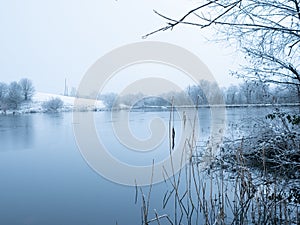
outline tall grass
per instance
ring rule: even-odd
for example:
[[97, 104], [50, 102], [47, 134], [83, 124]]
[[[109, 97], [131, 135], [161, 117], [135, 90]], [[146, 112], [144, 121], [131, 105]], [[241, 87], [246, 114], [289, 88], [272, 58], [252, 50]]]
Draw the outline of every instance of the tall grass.
[[[136, 189], [141, 195], [141, 212], [143, 225], [156, 224], [162, 224], [179, 225], [183, 224], [192, 225], [216, 225], [231, 224], [235, 225], [246, 224], [284, 224], [288, 225], [293, 224], [300, 224], [300, 191], [297, 186], [299, 180], [295, 181], [287, 180], [269, 173], [265, 158], [264, 151], [262, 151], [262, 165], [259, 170], [249, 167], [246, 161], [244, 150], [244, 139], [241, 140], [235, 150], [234, 154], [229, 157], [224, 149], [220, 151], [218, 156], [203, 169], [203, 164], [207, 156], [201, 156], [194, 132], [192, 132], [192, 136], [187, 139], [185, 152], [189, 152], [186, 166], [176, 174], [168, 174], [164, 170], [166, 188], [164, 196], [161, 200], [162, 208], [161, 212], [151, 208], [150, 204], [153, 192], [153, 187], [151, 183], [146, 196], [141, 187]], [[174, 112], [173, 106], [170, 113], [169, 131], [172, 131], [172, 120]], [[172, 160], [172, 152], [170, 146], [170, 156]], [[172, 141], [172, 137], [170, 133], [170, 144]], [[295, 182], [292, 186], [291, 182]]]

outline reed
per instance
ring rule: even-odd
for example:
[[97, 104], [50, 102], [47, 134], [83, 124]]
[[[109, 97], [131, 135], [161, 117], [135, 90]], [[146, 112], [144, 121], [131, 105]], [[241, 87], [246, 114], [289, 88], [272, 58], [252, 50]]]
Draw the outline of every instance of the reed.
[[[262, 152], [262, 166], [260, 170], [249, 167], [248, 162], [245, 156], [245, 141], [242, 137], [237, 148], [235, 143], [234, 153], [229, 156], [227, 151], [220, 151], [218, 156], [204, 168], [202, 165], [203, 157], [199, 152], [195, 132], [192, 132], [192, 136], [186, 140], [186, 147], [185, 152], [189, 152], [186, 166], [176, 174], [169, 174], [164, 170], [166, 189], [162, 199], [162, 211], [160, 212], [150, 207], [151, 195], [153, 187], [151, 183], [147, 197], [143, 192], [143, 188], [135, 188], [140, 192], [142, 205], [142, 225], [156, 224], [160, 225], [162, 224], [179, 225], [185, 224], [190, 225], [220, 225], [231, 224], [235, 225], [248, 224], [277, 224], [296, 225], [300, 224], [300, 193], [298, 188], [291, 189], [288, 181], [269, 173], [264, 149]], [[173, 100], [170, 113], [169, 130], [172, 131], [174, 115]], [[170, 132], [170, 155], [172, 163], [172, 137]]]

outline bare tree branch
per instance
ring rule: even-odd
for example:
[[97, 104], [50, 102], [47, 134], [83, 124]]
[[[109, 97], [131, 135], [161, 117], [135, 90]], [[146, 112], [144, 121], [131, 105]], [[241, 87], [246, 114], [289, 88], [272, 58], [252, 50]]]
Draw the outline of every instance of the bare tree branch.
[[244, 70], [247, 74], [238, 72], [236, 76], [253, 79], [260, 79], [266, 82], [294, 85], [300, 86], [300, 5], [299, 0], [207, 0], [209, 1], [202, 0], [202, 4], [184, 14], [184, 16], [178, 19], [171, 18], [156, 11], [155, 14], [167, 21], [167, 25], [144, 36], [146, 38], [158, 32], [163, 31], [170, 30], [179, 25], [187, 25], [196, 26], [202, 29], [214, 26], [219, 29], [217, 31], [224, 35], [224, 40], [234, 40], [237, 44], [240, 50], [245, 53], [246, 59], [248, 65], [244, 65]]

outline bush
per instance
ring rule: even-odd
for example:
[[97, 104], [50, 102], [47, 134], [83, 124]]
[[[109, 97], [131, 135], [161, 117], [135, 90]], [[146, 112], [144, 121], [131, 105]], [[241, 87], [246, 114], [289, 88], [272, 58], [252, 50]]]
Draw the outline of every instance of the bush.
[[52, 99], [47, 101], [42, 104], [43, 109], [48, 112], [56, 112], [61, 108], [63, 107], [63, 102], [60, 98], [56, 97], [58, 98], [52, 98]]
[[236, 149], [242, 149], [245, 162], [248, 166], [254, 167], [264, 171], [266, 170], [276, 176], [289, 179], [300, 179], [300, 130], [300, 116], [297, 114], [288, 113], [278, 109], [277, 109], [272, 113], [267, 115], [266, 118], [258, 123], [254, 121], [249, 128], [241, 128], [242, 132], [247, 133], [248, 136], [240, 139], [229, 141], [229, 140], [224, 143], [224, 148], [229, 150], [225, 160], [232, 161], [236, 154]]

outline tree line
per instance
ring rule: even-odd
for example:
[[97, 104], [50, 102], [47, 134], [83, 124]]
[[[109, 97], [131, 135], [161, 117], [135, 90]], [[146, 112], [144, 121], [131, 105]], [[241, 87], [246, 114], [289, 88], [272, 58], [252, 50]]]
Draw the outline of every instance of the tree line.
[[[157, 96], [145, 96], [142, 92], [134, 94], [128, 94], [123, 96], [119, 96], [115, 93], [109, 93], [100, 95], [99, 99], [102, 100], [105, 105], [108, 109], [117, 108], [122, 105], [139, 108], [158, 106], [156, 107], [170, 106], [171, 102], [171, 99], [174, 99], [174, 104], [178, 106], [187, 105], [185, 104], [204, 105], [224, 104], [231, 105], [260, 104], [273, 104], [296, 103], [300, 103], [299, 93], [297, 88], [295, 86], [287, 85], [270, 85], [262, 82], [247, 80], [242, 83], [230, 86], [226, 88], [219, 89], [217, 83], [205, 80], [201, 80], [198, 85], [192, 85], [188, 87], [180, 92], [173, 91], [164, 93]], [[188, 98], [189, 102], [186, 102]]]
[[0, 110], [4, 111], [12, 109], [12, 110], [17, 109], [18, 109], [20, 105], [24, 102], [30, 101], [33, 96], [35, 92], [35, 89], [33, 84], [31, 80], [27, 78], [22, 78], [22, 79], [18, 81], [14, 81], [8, 84], [4, 83], [5, 82], [0, 82]]
[[226, 104], [273, 104], [296, 103], [300, 103], [300, 97], [298, 89], [295, 85], [273, 85], [271, 86], [267, 84], [262, 82], [258, 82], [254, 80], [249, 80], [244, 82], [239, 85], [232, 85], [227, 88], [223, 90]]

